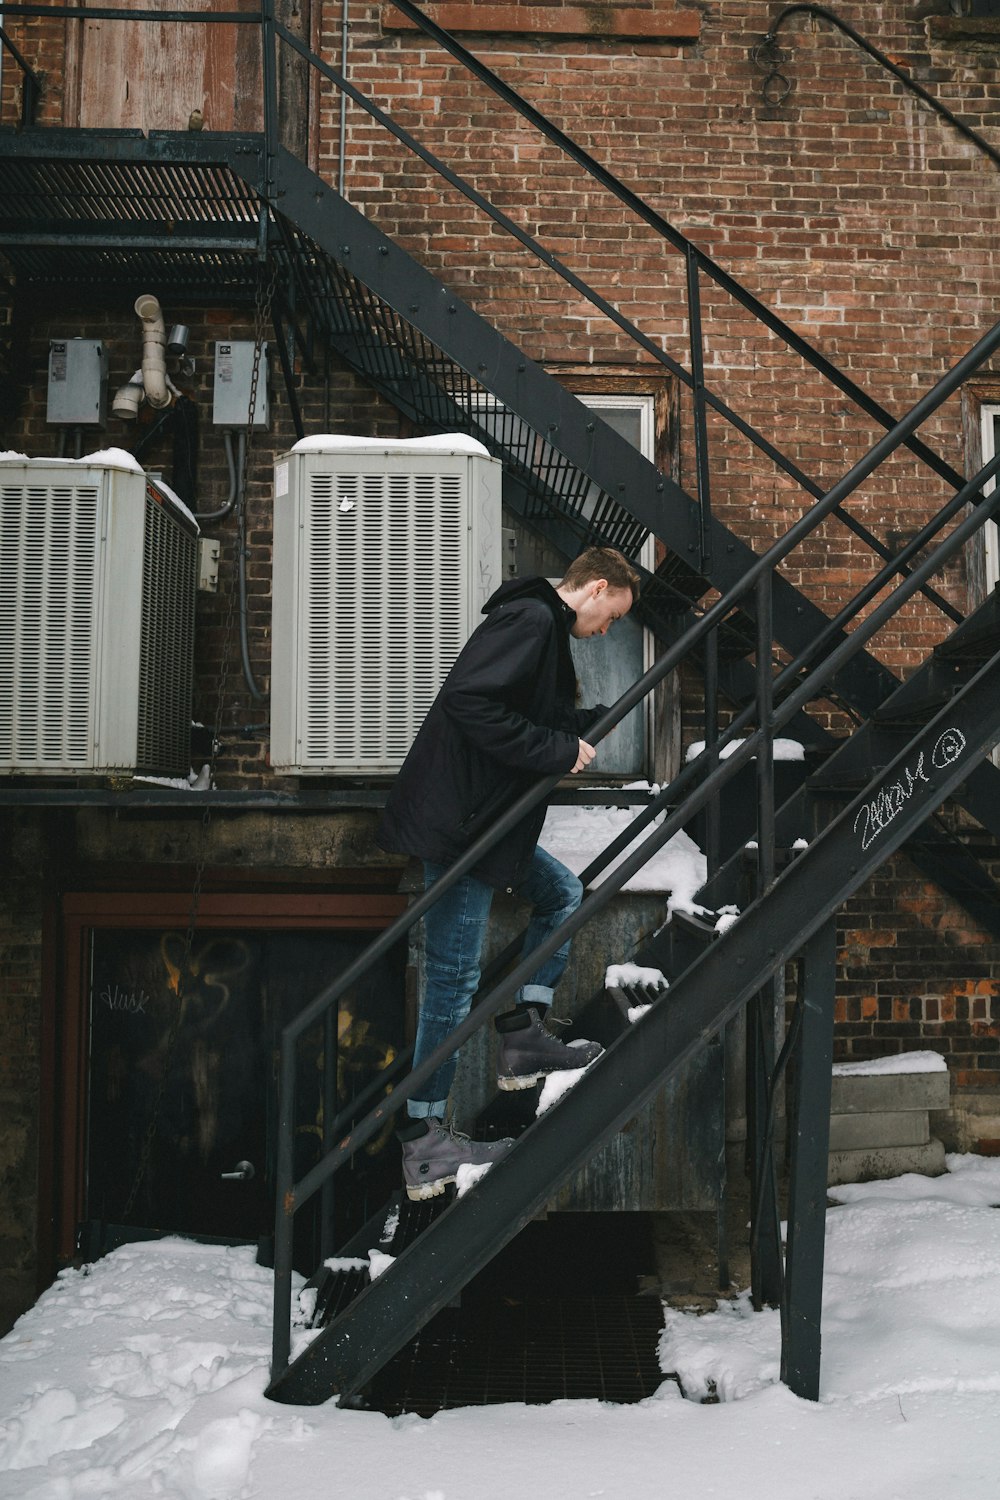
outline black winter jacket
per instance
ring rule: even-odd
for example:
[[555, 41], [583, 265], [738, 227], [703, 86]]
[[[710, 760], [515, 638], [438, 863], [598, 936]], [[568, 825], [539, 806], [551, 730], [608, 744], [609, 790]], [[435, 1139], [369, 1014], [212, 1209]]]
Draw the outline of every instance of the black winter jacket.
[[[375, 837], [382, 848], [439, 863], [451, 863], [529, 786], [545, 775], [569, 773], [578, 758], [578, 740], [606, 709], [579, 710], [576, 706], [576, 677], [568, 640], [575, 615], [545, 579], [535, 578], [505, 582], [484, 605], [485, 619], [463, 648], [430, 708], [392, 788]], [[546, 814], [544, 799], [495, 845], [470, 872], [486, 883], [511, 890], [526, 874]]]

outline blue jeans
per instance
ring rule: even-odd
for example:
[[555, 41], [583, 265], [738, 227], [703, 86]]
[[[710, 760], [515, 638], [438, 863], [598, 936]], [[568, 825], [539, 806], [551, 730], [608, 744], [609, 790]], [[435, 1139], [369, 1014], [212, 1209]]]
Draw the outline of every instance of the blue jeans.
[[[418, 1065], [466, 1018], [479, 983], [481, 957], [493, 893], [492, 887], [467, 874], [456, 882], [424, 916], [425, 958], [425, 983], [416, 1036], [414, 1066]], [[536, 847], [528, 876], [516, 889], [517, 896], [531, 904], [532, 912], [521, 954], [528, 954], [579, 907], [583, 891], [580, 881], [566, 867], [543, 850]], [[421, 1097], [408, 1100], [409, 1117], [444, 1117], [458, 1059], [457, 1052], [438, 1067], [419, 1092]], [[552, 1004], [553, 992], [566, 967], [570, 946], [569, 938], [516, 993], [514, 1001], [544, 1008]], [[425, 887], [429, 887], [448, 867], [425, 861]]]

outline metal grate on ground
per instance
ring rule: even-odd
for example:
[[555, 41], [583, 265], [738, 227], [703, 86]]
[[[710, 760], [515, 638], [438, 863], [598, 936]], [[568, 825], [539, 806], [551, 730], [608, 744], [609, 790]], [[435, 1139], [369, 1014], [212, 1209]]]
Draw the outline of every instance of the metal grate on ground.
[[511, 1403], [543, 1404], [564, 1399], [597, 1399], [612, 1403], [635, 1403], [653, 1394], [663, 1381], [656, 1354], [662, 1323], [662, 1307], [658, 1296], [639, 1295], [630, 1297], [550, 1298], [477, 1304], [469, 1309], [445, 1309], [394, 1359], [387, 1364], [368, 1388], [365, 1404], [392, 1416], [407, 1412], [425, 1416], [457, 1407]]

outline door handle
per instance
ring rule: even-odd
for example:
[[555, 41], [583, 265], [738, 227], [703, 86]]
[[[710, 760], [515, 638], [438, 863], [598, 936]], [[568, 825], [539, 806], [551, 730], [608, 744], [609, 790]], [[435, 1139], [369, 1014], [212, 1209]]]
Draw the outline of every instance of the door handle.
[[225, 1172], [220, 1174], [222, 1179], [227, 1180], [248, 1181], [254, 1177], [255, 1173], [255, 1168], [251, 1162], [245, 1160], [237, 1163], [236, 1169], [231, 1172]]

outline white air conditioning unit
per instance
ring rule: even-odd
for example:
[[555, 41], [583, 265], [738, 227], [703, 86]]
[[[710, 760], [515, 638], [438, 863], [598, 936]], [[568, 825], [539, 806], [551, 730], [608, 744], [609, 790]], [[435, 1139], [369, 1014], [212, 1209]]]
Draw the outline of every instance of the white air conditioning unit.
[[271, 761], [275, 769], [301, 774], [385, 774], [398, 769], [453, 660], [481, 618], [481, 606], [501, 581], [501, 465], [475, 440], [460, 435], [408, 440], [305, 438], [275, 464]]
[[197, 522], [175, 497], [128, 464], [128, 455], [75, 460], [0, 458], [0, 770], [37, 776], [133, 772], [184, 776], [189, 771], [195, 592], [197, 584]]

